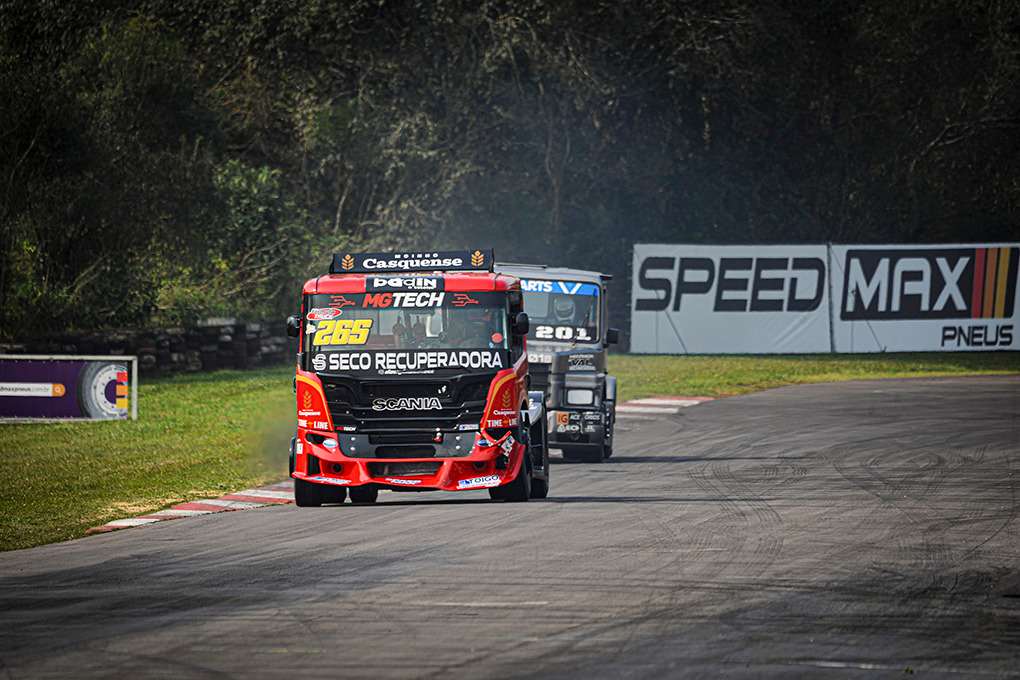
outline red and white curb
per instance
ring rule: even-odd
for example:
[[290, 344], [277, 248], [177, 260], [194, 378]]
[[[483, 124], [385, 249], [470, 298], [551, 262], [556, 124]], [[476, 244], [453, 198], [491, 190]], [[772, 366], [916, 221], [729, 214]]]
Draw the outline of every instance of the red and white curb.
[[658, 416], [664, 416], [678, 413], [681, 409], [715, 399], [710, 397], [659, 397], [655, 398], [646, 398], [616, 404], [616, 419], [624, 418], [643, 419], [652, 419]]
[[136, 517], [114, 520], [104, 525], [88, 529], [86, 533], [98, 533], [139, 526], [165, 520], [235, 510], [240, 510], [293, 502], [293, 487], [291, 481], [285, 481], [276, 484], [244, 490], [225, 495], [219, 498], [190, 501], [175, 505], [168, 509]]
[[[136, 517], [114, 520], [104, 525], [87, 529], [86, 534], [106, 532], [149, 524], [165, 520], [235, 510], [240, 510], [293, 502], [293, 486], [290, 480], [271, 485], [241, 491], [225, 495], [219, 498], [191, 501], [177, 504], [168, 509]], [[635, 400], [616, 404], [616, 419], [643, 419], [647, 420], [678, 413], [681, 409], [712, 400], [712, 397], [661, 397]]]

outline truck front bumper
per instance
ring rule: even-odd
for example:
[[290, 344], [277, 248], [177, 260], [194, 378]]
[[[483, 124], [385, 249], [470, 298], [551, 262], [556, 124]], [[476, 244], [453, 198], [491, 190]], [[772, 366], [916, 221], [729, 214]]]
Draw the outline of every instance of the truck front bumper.
[[[295, 446], [295, 469], [291, 477], [316, 483], [343, 486], [362, 486], [370, 484], [393, 490], [415, 491], [428, 490], [460, 491], [500, 486], [511, 482], [515, 479], [522, 464], [525, 446], [510, 435], [502, 442], [490, 442], [489, 446], [469, 445], [466, 455], [450, 458], [439, 457], [401, 458], [358, 457], [357, 446], [354, 451], [343, 445], [343, 435], [322, 438], [320, 433], [300, 433]], [[323, 441], [316, 444], [308, 439]]]
[[549, 414], [548, 425], [549, 445], [554, 447], [558, 444], [601, 444], [606, 433], [606, 426], [604, 413], [600, 410], [596, 411], [570, 410], [551, 410]]

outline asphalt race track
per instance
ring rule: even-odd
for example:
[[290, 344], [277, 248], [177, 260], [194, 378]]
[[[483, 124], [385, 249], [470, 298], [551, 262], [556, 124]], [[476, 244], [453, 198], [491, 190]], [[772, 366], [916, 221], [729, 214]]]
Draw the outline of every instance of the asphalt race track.
[[702, 404], [656, 420], [627, 420], [617, 436], [615, 456], [602, 465], [555, 464], [550, 499], [522, 504], [491, 502], [483, 491], [463, 494], [381, 494], [378, 505], [303, 509], [288, 505], [174, 520], [0, 556], [0, 678], [901, 678], [1020, 678], [1020, 376], [873, 381], [802, 386]]

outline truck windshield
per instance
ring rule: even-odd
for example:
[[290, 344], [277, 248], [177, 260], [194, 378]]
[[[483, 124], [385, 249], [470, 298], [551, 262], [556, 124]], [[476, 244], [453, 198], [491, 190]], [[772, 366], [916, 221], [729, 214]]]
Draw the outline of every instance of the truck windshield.
[[401, 291], [363, 294], [318, 294], [309, 296], [305, 318], [305, 349], [314, 352], [345, 352], [371, 350], [416, 349], [508, 349], [506, 300], [504, 294], [489, 292], [408, 292]]
[[532, 324], [527, 338], [534, 341], [572, 343], [595, 343], [599, 341], [599, 288], [596, 284], [568, 281], [523, 280], [524, 306]]

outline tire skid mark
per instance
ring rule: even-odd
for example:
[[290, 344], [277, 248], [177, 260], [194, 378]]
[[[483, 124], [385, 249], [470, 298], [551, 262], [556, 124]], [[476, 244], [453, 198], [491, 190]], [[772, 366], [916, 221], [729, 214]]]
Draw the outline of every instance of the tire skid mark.
[[[738, 480], [731, 470], [732, 461], [726, 460], [726, 446], [715, 446], [703, 451], [684, 466], [685, 471], [680, 480], [691, 480], [717, 513], [690, 526], [680, 523], [681, 509], [664, 516], [661, 512], [639, 508], [630, 508], [629, 512], [648, 539], [647, 545], [672, 554], [669, 560], [659, 566], [659, 573], [668, 572], [673, 584], [667, 593], [647, 601], [645, 605], [655, 611], [675, 611], [693, 583], [715, 583], [720, 576], [747, 578], [757, 578], [767, 570], [782, 549], [782, 537], [776, 533], [782, 526], [781, 518], [754, 491], [753, 487]], [[769, 489], [788, 480], [802, 478], [806, 473], [806, 467], [781, 461], [755, 468]], [[658, 613], [647, 613], [637, 617], [628, 617], [628, 630], [641, 630], [647, 635], [649, 626], [657, 633], [665, 633], [664, 623], [656, 624]], [[653, 468], [650, 474], [660, 474], [669, 466], [671, 475], [676, 475], [675, 464], [664, 463]], [[632, 649], [643, 642], [632, 635], [627, 636], [623, 649]], [[705, 552], [725, 543], [728, 547], [706, 560]], [[687, 578], [688, 566], [697, 566], [696, 579]], [[735, 534], [733, 525], [742, 525], [746, 529]], [[664, 446], [672, 448], [680, 445], [665, 442]], [[661, 621], [668, 621], [672, 617], [662, 616]], [[716, 583], [715, 591], [723, 587]]]
[[[715, 561], [700, 577], [710, 579], [726, 574], [741, 575], [751, 574], [757, 576], [765, 572], [781, 548], [781, 539], [773, 533], [782, 523], [781, 519], [765, 502], [758, 500], [749, 487], [735, 482], [727, 461], [715, 461], [697, 465], [691, 472], [691, 478], [701, 491], [723, 501], [718, 504], [722, 519], [718, 533], [721, 545], [725, 540], [729, 545], [723, 559]], [[740, 523], [747, 529], [734, 537], [732, 526]]]
[[[960, 517], [950, 512], [941, 496], [952, 495], [952, 489], [946, 490], [946, 484], [985, 460], [987, 446], [971, 452], [947, 447], [943, 455], [933, 454], [928, 450], [915, 448], [911, 440], [896, 440], [905, 455], [898, 469], [891, 469], [883, 458], [875, 457], [856, 462], [852, 454], [856, 446], [852, 444], [839, 445], [826, 452], [825, 457], [845, 479], [881, 501], [880, 512], [894, 511], [900, 519], [886, 529], [886, 536], [895, 536], [895, 554], [911, 558], [900, 566], [873, 564], [864, 581], [845, 587], [845, 597], [859, 597], [862, 591], [886, 592], [897, 597], [897, 610], [913, 612], [914, 621], [901, 624], [907, 626], [935, 622], [948, 630], [960, 623], [957, 612], [961, 598], [968, 601], [998, 579], [966, 568], [965, 564], [975, 558], [979, 550], [1015, 522], [1017, 513], [1015, 486], [1010, 489], [1014, 501], [1003, 516], [975, 518], [971, 522], [997, 521], [999, 526], [977, 544], [962, 551], [950, 549], [947, 534], [961, 527]], [[870, 626], [859, 621], [854, 629], [877, 632], [889, 624], [877, 616]]]
[[770, 568], [781, 551], [783, 540], [782, 534], [783, 524], [781, 516], [755, 491], [754, 487], [739, 480], [733, 471], [730, 463], [720, 461], [713, 466], [713, 471], [723, 483], [728, 494], [741, 500], [741, 504], [752, 512], [756, 520], [750, 528], [754, 531], [757, 543], [749, 559], [743, 566], [754, 577], [761, 576]]
[[[1017, 546], [1018, 420], [987, 440], [978, 401], [966, 405], [976, 424], [962, 440], [945, 434], [959, 429], [942, 414], [932, 418], [930, 389], [916, 389], [911, 403], [873, 394], [879, 385], [811, 388], [774, 394], [722, 403], [639, 427], [617, 440], [617, 455], [602, 464], [554, 467], [551, 500], [520, 505], [418, 502], [302, 512], [286, 507], [262, 514], [272, 530], [241, 537], [259, 558], [238, 549], [221, 550], [230, 529], [249, 527], [243, 512], [225, 518], [211, 538], [183, 526], [95, 540], [132, 557], [117, 574], [103, 574], [101, 595], [60, 611], [29, 594], [44, 582], [54, 603], [75, 592], [61, 575], [9, 554], [27, 572], [20, 579], [24, 648], [36, 658], [82, 661], [82, 678], [140, 671], [147, 650], [157, 650], [149, 670], [175, 654], [211, 675], [475, 678], [708, 677], [890, 677], [906, 666], [940, 677], [1017, 677], [1015, 660], [1020, 644], [1020, 573]], [[71, 626], [99, 628], [122, 615], [121, 580], [139, 596], [114, 644], [141, 654], [129, 665], [90, 646], [72, 658], [58, 647], [76, 639]], [[211, 597], [228, 599], [209, 620], [193, 601], [171, 626], [152, 618], [152, 586], [171, 576]], [[168, 541], [155, 556], [141, 543], [169, 532], [196, 535], [204, 549]], [[95, 583], [95, 562], [81, 569]], [[1020, 379], [1006, 386], [1019, 395]], [[176, 647], [159, 655], [164, 640]]]

